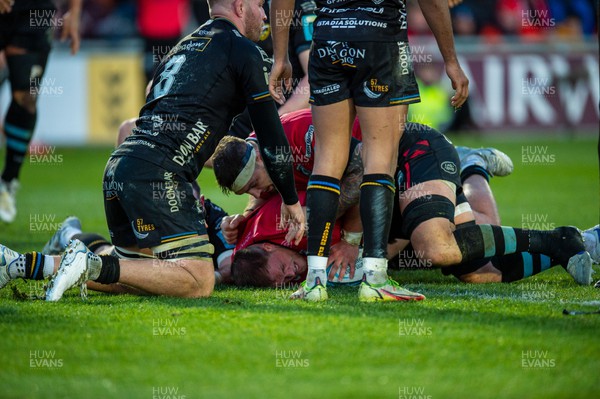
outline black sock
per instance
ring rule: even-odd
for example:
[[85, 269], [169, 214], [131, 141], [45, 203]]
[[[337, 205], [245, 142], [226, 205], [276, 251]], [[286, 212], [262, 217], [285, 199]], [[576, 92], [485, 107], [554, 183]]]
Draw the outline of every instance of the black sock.
[[474, 226], [468, 226], [458, 229], [453, 233], [463, 258], [461, 263], [485, 257], [500, 256], [514, 253], [525, 252], [547, 255], [565, 266], [571, 256], [585, 250], [581, 236], [575, 227], [561, 227], [548, 231], [532, 230], [483, 224]]
[[312, 175], [308, 183], [306, 204], [307, 208], [307, 223], [309, 228], [307, 246], [307, 255], [312, 256], [317, 256], [328, 257], [332, 231], [335, 223], [339, 200], [340, 190], [340, 181], [333, 177], [318, 175]]
[[525, 252], [521, 252], [492, 258], [492, 265], [502, 272], [502, 282], [511, 282], [520, 280], [524, 278], [532, 276], [557, 265], [559, 263], [545, 255]]
[[363, 226], [364, 237], [363, 250], [363, 257], [378, 258], [386, 258], [388, 237], [391, 223], [394, 200], [395, 187], [393, 178], [385, 174], [369, 174], [364, 175], [360, 193], [360, 213]]
[[24, 254], [25, 258], [25, 279], [30, 280], [43, 280], [44, 278], [43, 274], [44, 268], [44, 256], [41, 252], [33, 252]]
[[101, 255], [100, 257], [102, 261], [102, 266], [100, 274], [98, 278], [93, 281], [104, 284], [108, 284], [117, 283], [120, 277], [120, 269], [119, 258], [115, 256], [109, 255]]
[[37, 114], [29, 112], [13, 100], [7, 112], [5, 120], [4, 129], [6, 136], [6, 144], [7, 150], [4, 170], [1, 177], [4, 181], [9, 182], [18, 177], [22, 165], [25, 159], [29, 144], [31, 140], [36, 123]]
[[98, 234], [94, 233], [81, 233], [73, 235], [71, 239], [77, 239], [81, 241], [89, 250], [95, 253], [97, 249], [101, 248], [102, 246], [109, 245], [113, 245], [105, 239], [105, 238]]
[[529, 235], [530, 231], [508, 227], [483, 224], [467, 226], [458, 229], [453, 233], [462, 255], [462, 259], [461, 263], [464, 263], [483, 258], [519, 252], [525, 252], [529, 251], [530, 242]]

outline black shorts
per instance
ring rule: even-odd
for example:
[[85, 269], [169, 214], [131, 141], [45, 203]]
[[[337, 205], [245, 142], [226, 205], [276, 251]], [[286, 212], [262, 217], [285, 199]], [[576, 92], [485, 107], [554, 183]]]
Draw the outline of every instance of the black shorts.
[[141, 248], [151, 248], [157, 257], [169, 259], [176, 258], [198, 258], [209, 261], [214, 250], [208, 238], [203, 209], [199, 201], [194, 197], [192, 184], [181, 177], [144, 160], [132, 157], [112, 157], [108, 160], [103, 179], [103, 185], [105, 212], [112, 243], [119, 247], [137, 246]]
[[308, 70], [311, 94], [310, 102], [315, 105], [328, 105], [352, 98], [356, 106], [371, 107], [387, 107], [397, 105], [416, 103], [420, 101], [419, 89], [414, 74], [410, 49], [408, 42], [343, 42], [313, 41]]
[[457, 189], [456, 194], [462, 193], [462, 187], [460, 177], [460, 161], [455, 148], [446, 138], [435, 130], [431, 130], [431, 135], [423, 134], [421, 139], [411, 145], [407, 148], [403, 148], [402, 141], [400, 144], [400, 151], [398, 155], [398, 165], [395, 174], [396, 187], [399, 195], [408, 189], [424, 182], [435, 180], [444, 180], [455, 184]]
[[396, 193], [393, 210], [392, 225], [390, 232], [390, 242], [397, 238], [410, 239], [403, 232], [403, 219], [400, 213], [399, 199], [407, 189], [417, 186], [422, 183], [435, 180], [443, 180], [452, 183], [456, 186], [456, 196], [460, 195], [463, 191], [460, 179], [460, 161], [455, 148], [444, 136], [431, 129], [431, 137], [427, 138], [427, 134], [407, 148], [400, 143], [400, 152], [398, 156], [398, 166], [395, 173]]
[[207, 229], [210, 242], [214, 246], [213, 263], [216, 269], [224, 256], [231, 256], [236, 245], [227, 243], [221, 230], [221, 223], [223, 218], [228, 215], [226, 211], [206, 198], [203, 201], [206, 218]]

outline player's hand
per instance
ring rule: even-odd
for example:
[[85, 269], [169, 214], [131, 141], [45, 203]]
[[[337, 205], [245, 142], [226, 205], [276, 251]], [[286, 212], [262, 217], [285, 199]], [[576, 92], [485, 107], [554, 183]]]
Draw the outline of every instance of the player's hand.
[[451, 104], [456, 110], [462, 106], [467, 99], [469, 94], [469, 88], [468, 90], [469, 81], [464, 72], [457, 61], [453, 63], [447, 63], [445, 67], [446, 67], [446, 72], [452, 83], [452, 87], [455, 91], [454, 95], [451, 99]]
[[295, 205], [287, 205], [282, 202], [281, 211], [281, 222], [279, 227], [288, 230], [286, 234], [285, 241], [289, 243], [299, 244], [304, 234], [306, 227], [306, 218], [302, 207], [298, 201]]
[[280, 62], [276, 61], [273, 65], [269, 78], [269, 90], [272, 97], [277, 103], [282, 104], [285, 102], [284, 89], [287, 91], [291, 90], [291, 86], [292, 66], [288, 59], [286, 58], [285, 62]]
[[222, 219], [221, 226], [221, 230], [225, 239], [228, 244], [235, 244], [237, 240], [238, 236], [238, 232], [240, 225], [246, 219], [242, 215], [236, 214], [238, 215], [233, 215], [227, 216]]
[[0, 14], [3, 14], [11, 12], [12, 8], [12, 7], [14, 4], [14, 0], [0, 0]]
[[339, 272], [338, 281], [342, 281], [347, 271], [347, 266], [350, 266], [350, 279], [354, 278], [356, 260], [358, 256], [359, 249], [358, 246], [352, 245], [342, 240], [342, 241], [330, 247], [330, 253], [327, 264], [332, 265], [328, 277], [329, 281], [333, 281], [335, 274]]
[[71, 54], [74, 55], [79, 51], [80, 45], [80, 34], [79, 30], [80, 18], [80, 10], [71, 10], [65, 14], [63, 18], [64, 21], [60, 38], [61, 42], [64, 42], [68, 38], [71, 42], [70, 46], [71, 50]]
[[452, 8], [458, 5], [464, 1], [462, 0], [448, 0], [449, 9], [450, 8]]

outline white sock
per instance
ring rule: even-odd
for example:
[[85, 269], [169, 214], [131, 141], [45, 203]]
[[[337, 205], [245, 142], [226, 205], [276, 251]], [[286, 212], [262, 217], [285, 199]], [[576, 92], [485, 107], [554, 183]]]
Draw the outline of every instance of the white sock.
[[387, 271], [387, 259], [383, 258], [376, 258], [365, 257], [363, 260], [363, 267], [367, 282], [370, 284], [374, 284], [378, 285], [386, 282], [388, 278]]
[[46, 278], [54, 274], [54, 259], [52, 256], [48, 255], [44, 255], [43, 266], [43, 274], [44, 278]]
[[319, 256], [308, 256], [307, 259], [308, 263], [307, 286], [310, 287], [315, 283], [316, 278], [320, 278], [322, 284], [326, 287], [327, 280], [327, 276], [326, 272], [327, 262], [328, 258]]

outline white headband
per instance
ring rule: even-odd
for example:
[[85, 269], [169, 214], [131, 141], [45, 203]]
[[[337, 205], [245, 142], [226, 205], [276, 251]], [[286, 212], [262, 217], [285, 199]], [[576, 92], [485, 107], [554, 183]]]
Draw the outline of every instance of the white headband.
[[247, 185], [251, 178], [253, 174], [255, 169], [256, 157], [256, 152], [254, 148], [251, 144], [247, 143], [247, 148], [244, 157], [243, 161], [244, 165], [243, 167], [237, 176], [230, 189], [234, 192], [238, 192]]

